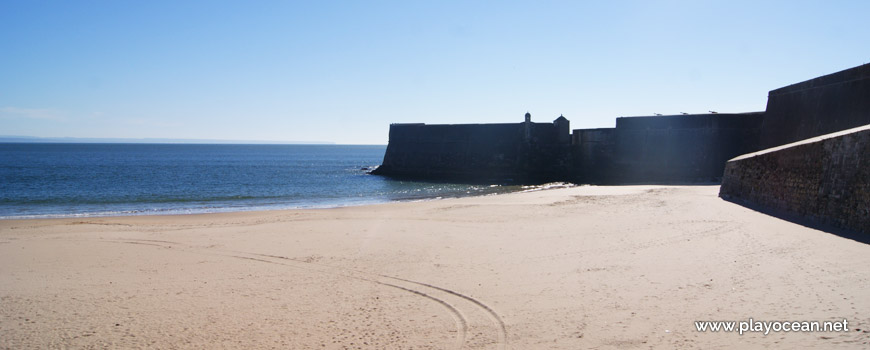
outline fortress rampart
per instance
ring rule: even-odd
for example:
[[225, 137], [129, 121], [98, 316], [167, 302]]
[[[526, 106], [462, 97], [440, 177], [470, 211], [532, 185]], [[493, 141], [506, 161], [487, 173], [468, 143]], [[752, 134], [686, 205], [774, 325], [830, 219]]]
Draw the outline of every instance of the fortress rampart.
[[764, 112], [735, 114], [713, 114], [617, 118], [616, 128], [580, 129], [569, 134], [567, 118], [561, 117], [552, 123], [534, 123], [530, 121], [510, 124], [463, 124], [455, 125], [391, 124], [390, 140], [382, 165], [373, 173], [400, 178], [446, 181], [538, 183], [556, 181], [601, 184], [628, 183], [672, 183], [720, 181], [726, 160], [758, 149], [758, 139]]
[[857, 67], [771, 91], [760, 137], [762, 147], [778, 146], [732, 159], [727, 163], [719, 196], [738, 202], [751, 204], [765, 210], [802, 217], [811, 221], [837, 226], [870, 234], [870, 118], [870, 64]]
[[525, 122], [508, 124], [468, 124], [452, 125], [394, 124], [390, 125], [390, 141], [385, 154], [383, 164], [372, 173], [402, 178], [445, 181], [482, 182], [509, 182], [526, 183], [568, 180], [568, 149], [570, 145], [569, 125], [567, 119], [560, 117], [552, 123], [532, 123], [528, 114]]
[[729, 161], [726, 166], [719, 196], [727, 199], [762, 207], [782, 214], [799, 216], [819, 223], [831, 225], [870, 234], [870, 124], [861, 127], [847, 130], [740, 156]]
[[[722, 181], [721, 195], [735, 201], [749, 203], [852, 229], [868, 231], [868, 184], [870, 164], [867, 127], [870, 123], [870, 63], [770, 91], [766, 112], [729, 114], [721, 113], [617, 118], [615, 128], [581, 129], [569, 134], [569, 121], [561, 116], [552, 123], [532, 123], [528, 112], [524, 123], [447, 125], [393, 124], [390, 128], [390, 140], [382, 165], [373, 173], [389, 176], [440, 181], [539, 183], [553, 181], [599, 184], [652, 183], [676, 183]], [[847, 133], [791, 144], [795, 142], [856, 127]], [[784, 144], [790, 146], [751, 153]]]
[[781, 88], [769, 92], [768, 101], [760, 138], [760, 148], [764, 149], [864, 125], [870, 123], [870, 63]]
[[586, 129], [574, 130], [572, 173], [575, 181], [585, 183], [659, 183], [720, 181], [726, 160], [741, 154], [757, 150], [757, 143], [764, 112], [752, 113], [684, 115], [617, 118], [615, 129]]

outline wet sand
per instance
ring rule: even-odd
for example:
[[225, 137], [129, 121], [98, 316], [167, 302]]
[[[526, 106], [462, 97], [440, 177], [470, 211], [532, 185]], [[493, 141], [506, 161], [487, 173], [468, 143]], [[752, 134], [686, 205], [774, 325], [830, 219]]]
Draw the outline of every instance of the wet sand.
[[[870, 336], [870, 245], [788, 222], [718, 199], [718, 186], [626, 186], [622, 187], [580, 187], [504, 195], [330, 209], [232, 213], [199, 215], [0, 221], [0, 347], [14, 349], [47, 348], [281, 348], [304, 349], [408, 349], [867, 348]], [[849, 332], [809, 333], [713, 333], [696, 331], [694, 320], [745, 321], [750, 318], [762, 321], [848, 321]]]

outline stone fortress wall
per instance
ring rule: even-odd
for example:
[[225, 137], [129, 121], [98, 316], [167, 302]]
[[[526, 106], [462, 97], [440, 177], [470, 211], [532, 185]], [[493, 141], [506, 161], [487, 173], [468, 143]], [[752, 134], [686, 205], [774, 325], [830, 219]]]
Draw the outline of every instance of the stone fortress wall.
[[763, 112], [736, 114], [715, 114], [618, 118], [614, 128], [569, 130], [569, 121], [561, 117], [552, 123], [474, 124], [433, 125], [421, 124], [391, 124], [390, 140], [382, 165], [373, 173], [400, 178], [442, 181], [534, 183], [558, 181], [597, 184], [635, 183], [674, 183], [719, 181], [726, 161], [735, 156], [756, 150]]
[[745, 203], [778, 213], [801, 217], [818, 223], [831, 225], [870, 234], [870, 63], [857, 67], [771, 91], [760, 135], [760, 143], [765, 150], [740, 156], [729, 161], [726, 166], [720, 192], [721, 197], [740, 203]]
[[390, 141], [381, 166], [375, 170], [374, 174], [403, 178], [441, 181], [530, 183], [563, 180], [567, 179], [568, 163], [567, 157], [570, 140], [568, 119], [560, 118], [552, 123], [532, 123], [528, 114], [523, 123], [438, 125], [416, 124], [391, 124], [390, 129]]
[[801, 217], [813, 221], [870, 234], [870, 124], [864, 126], [813, 138], [737, 157], [727, 163], [719, 195], [726, 199], [762, 207], [779, 213]]
[[615, 129], [586, 129], [574, 130], [572, 173], [576, 182], [605, 184], [648, 183], [718, 182], [721, 178], [725, 163], [729, 159], [741, 154], [757, 150], [757, 141], [764, 112], [755, 113], [684, 115], [617, 118]]
[[766, 111], [734, 114], [721, 113], [617, 118], [615, 128], [579, 129], [570, 133], [568, 120], [561, 116], [552, 123], [532, 123], [528, 112], [524, 123], [442, 125], [396, 124], [390, 125], [390, 139], [382, 165], [372, 173], [403, 178], [443, 181], [537, 183], [556, 181], [596, 184], [722, 182], [722, 196], [812, 218], [822, 222], [867, 231], [868, 204], [866, 183], [868, 170], [866, 132], [862, 131], [758, 153], [752, 152], [870, 124], [870, 63], [860, 66], [770, 91]]
[[870, 112], [870, 64], [859, 66], [784, 87], [769, 92], [768, 101], [760, 138], [760, 148], [764, 149], [861, 126], [868, 124], [868, 112]]

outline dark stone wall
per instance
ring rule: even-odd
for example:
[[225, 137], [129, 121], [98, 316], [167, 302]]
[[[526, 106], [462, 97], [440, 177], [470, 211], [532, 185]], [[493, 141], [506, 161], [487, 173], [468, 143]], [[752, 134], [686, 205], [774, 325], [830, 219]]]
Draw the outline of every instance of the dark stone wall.
[[739, 114], [713, 114], [618, 118], [616, 123], [614, 169], [617, 182], [704, 182], [721, 180], [726, 161], [736, 156], [758, 150], [758, 137], [764, 112]]
[[769, 148], [833, 132], [870, 124], [870, 63], [860, 66], [770, 91], [765, 118], [761, 133], [761, 149]]
[[573, 152], [575, 181], [583, 183], [663, 183], [720, 181], [725, 164], [730, 158], [758, 149], [758, 136], [764, 113], [758, 113], [685, 115], [618, 118], [615, 129], [595, 129], [575, 130]]
[[382, 165], [374, 174], [441, 181], [524, 182], [571, 181], [582, 183], [616, 184], [621, 183], [664, 183], [720, 181], [726, 162], [736, 156], [766, 148], [870, 123], [870, 65], [864, 65], [771, 91], [766, 112], [617, 118], [616, 128], [575, 130], [573, 137], [568, 135], [569, 123], [563, 116], [551, 123], [479, 124], [453, 125], [395, 124], [390, 126], [390, 141]]
[[591, 183], [600, 184], [612, 182], [613, 177], [613, 165], [615, 136], [615, 128], [600, 128], [596, 129], [578, 129], [573, 131], [572, 138], [572, 178], [575, 183]]
[[778, 212], [795, 215], [818, 222], [870, 234], [870, 125], [838, 133], [746, 155], [733, 159], [727, 163], [719, 196], [731, 200], [749, 203]]
[[[389, 142], [382, 165], [373, 174], [403, 178], [444, 181], [531, 183], [566, 180], [568, 167], [568, 135], [560, 136], [559, 131], [567, 132], [566, 120], [558, 125], [549, 123], [475, 124], [451, 125], [395, 124], [390, 125]], [[528, 139], [525, 131], [528, 125]]]

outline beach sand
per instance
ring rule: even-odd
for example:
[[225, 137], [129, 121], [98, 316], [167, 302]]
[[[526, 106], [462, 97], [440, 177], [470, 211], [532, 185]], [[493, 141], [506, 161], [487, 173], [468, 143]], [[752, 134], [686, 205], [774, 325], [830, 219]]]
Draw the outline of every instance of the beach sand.
[[[60, 348], [203, 348], [384, 349], [863, 348], [870, 348], [870, 245], [768, 216], [717, 198], [718, 186], [646, 186], [592, 187], [587, 186], [525, 193], [331, 209], [252, 212], [199, 215], [0, 221], [0, 347], [13, 349]], [[848, 321], [848, 332], [806, 333], [736, 333], [696, 331], [695, 320], [745, 321], [750, 318], [761, 321]]]

